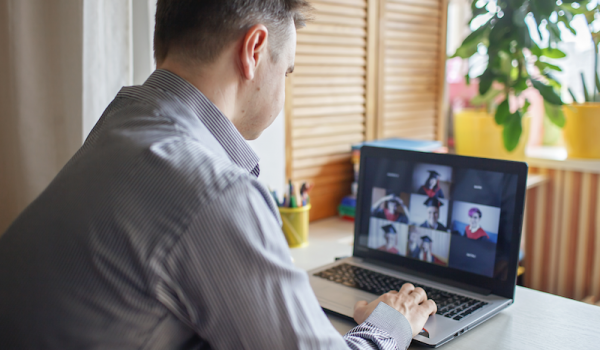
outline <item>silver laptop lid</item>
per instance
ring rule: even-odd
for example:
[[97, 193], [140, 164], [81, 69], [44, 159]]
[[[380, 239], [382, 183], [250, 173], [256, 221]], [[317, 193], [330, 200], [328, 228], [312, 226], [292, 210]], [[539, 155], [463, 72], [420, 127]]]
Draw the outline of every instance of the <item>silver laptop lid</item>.
[[361, 158], [355, 230], [354, 256], [382, 263], [401, 271], [415, 273], [466, 285], [485, 293], [491, 293], [510, 299], [514, 297], [524, 205], [527, 171], [526, 163], [428, 153], [364, 146], [361, 150]]

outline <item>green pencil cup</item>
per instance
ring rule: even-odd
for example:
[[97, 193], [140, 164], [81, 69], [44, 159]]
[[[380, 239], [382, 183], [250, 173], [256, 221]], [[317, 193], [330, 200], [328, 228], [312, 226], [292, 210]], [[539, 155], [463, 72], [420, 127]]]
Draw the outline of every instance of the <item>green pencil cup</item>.
[[290, 248], [296, 248], [308, 246], [309, 218], [309, 214], [311, 207], [310, 203], [304, 207], [295, 208], [279, 207], [279, 210], [283, 224], [282, 227], [284, 234]]

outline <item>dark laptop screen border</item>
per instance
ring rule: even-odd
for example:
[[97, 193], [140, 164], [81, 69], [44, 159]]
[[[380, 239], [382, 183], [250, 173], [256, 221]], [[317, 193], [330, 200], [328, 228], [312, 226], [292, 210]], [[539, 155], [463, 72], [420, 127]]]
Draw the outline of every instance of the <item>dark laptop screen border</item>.
[[[355, 229], [354, 250], [353, 255], [361, 258], [380, 261], [389, 265], [397, 266], [399, 270], [408, 270], [445, 280], [449, 280], [479, 289], [489, 291], [493, 294], [508, 298], [513, 300], [515, 290], [520, 242], [524, 208], [528, 167], [526, 163], [451, 155], [401, 150], [367, 146], [362, 146], [361, 153]], [[359, 244], [361, 232], [368, 224], [370, 216], [365, 214], [364, 199], [371, 198], [364, 192], [372, 189], [364, 186], [366, 169], [365, 163], [367, 158], [380, 158], [395, 161], [403, 161], [415, 163], [424, 163], [444, 165], [459, 168], [499, 172], [517, 175], [516, 193], [512, 204], [513, 208], [512, 228], [506, 228], [506, 232], [511, 233], [498, 236], [494, 277], [489, 277], [452, 268], [439, 266], [398, 255], [394, 255], [368, 248]], [[503, 215], [510, 214], [503, 211], [511, 206], [510, 202], [502, 204]]]

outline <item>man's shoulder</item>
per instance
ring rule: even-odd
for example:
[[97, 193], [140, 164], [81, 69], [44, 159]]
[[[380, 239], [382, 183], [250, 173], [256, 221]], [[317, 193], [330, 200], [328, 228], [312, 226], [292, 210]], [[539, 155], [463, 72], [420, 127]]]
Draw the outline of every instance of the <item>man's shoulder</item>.
[[168, 178], [169, 182], [177, 186], [185, 187], [189, 191], [195, 192], [202, 201], [209, 200], [219, 196], [231, 184], [237, 182], [253, 182], [252, 176], [248, 172], [232, 163], [228, 158], [216, 153], [205, 145], [198, 141], [187, 137], [177, 137], [156, 142], [149, 146], [143, 161], [149, 165], [154, 164], [151, 169], [162, 177]]

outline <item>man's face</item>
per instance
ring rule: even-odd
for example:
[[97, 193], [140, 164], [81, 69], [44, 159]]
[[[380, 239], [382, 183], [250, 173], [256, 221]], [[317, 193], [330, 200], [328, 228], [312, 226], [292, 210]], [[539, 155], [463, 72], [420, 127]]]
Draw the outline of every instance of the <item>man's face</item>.
[[276, 60], [273, 60], [270, 53], [270, 47], [266, 57], [259, 65], [255, 73], [255, 79], [251, 82], [249, 95], [251, 97], [247, 103], [248, 108], [240, 120], [242, 124], [238, 129], [246, 139], [251, 140], [255, 139], [272, 123], [283, 108], [285, 97], [285, 81], [287, 74], [293, 72], [296, 47], [296, 30], [293, 21], [290, 21], [287, 36], [283, 38], [284, 42], [281, 46]]
[[428, 222], [431, 227], [432, 227], [436, 226], [439, 218], [439, 208], [435, 207], [429, 207], [427, 208], [428, 216]]
[[473, 214], [470, 218], [470, 223], [472, 227], [479, 227], [480, 219], [479, 214], [477, 213], [473, 213]]

